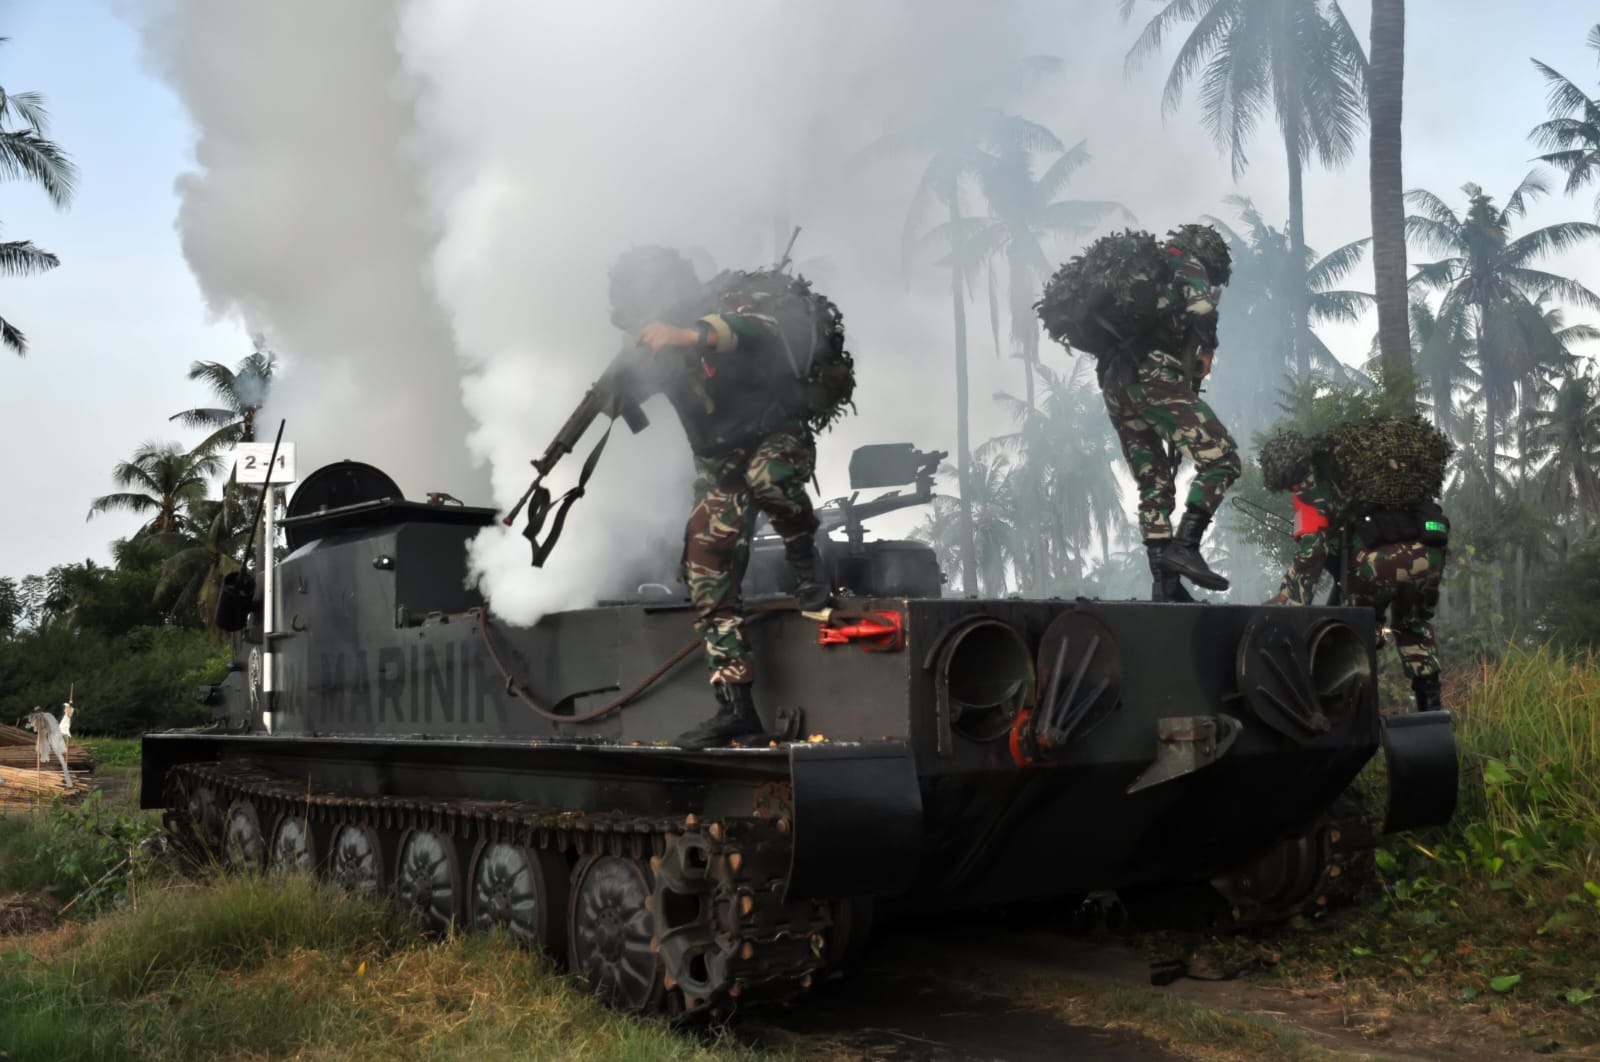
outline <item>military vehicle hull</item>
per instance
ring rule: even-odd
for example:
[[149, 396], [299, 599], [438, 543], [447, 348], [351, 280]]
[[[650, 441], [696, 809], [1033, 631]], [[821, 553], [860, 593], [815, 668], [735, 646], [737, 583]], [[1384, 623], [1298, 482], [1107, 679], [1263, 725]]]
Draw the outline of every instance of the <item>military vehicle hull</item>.
[[[291, 520], [291, 554], [275, 570], [277, 629], [246, 631], [237, 668], [208, 697], [217, 720], [210, 730], [146, 735], [142, 805], [167, 808], [173, 832], [243, 868], [311, 868], [357, 889], [387, 889], [434, 928], [503, 926], [570, 965], [626, 1007], [691, 1012], [797, 993], [861, 948], [868, 911], [914, 913], [1204, 882], [1243, 919], [1281, 918], [1316, 904], [1374, 836], [1332, 810], [1379, 747], [1389, 752], [1392, 829], [1444, 821], [1454, 808], [1455, 758], [1447, 712], [1391, 720], [1377, 711], [1374, 615], [1369, 611], [1076, 600], [975, 600], [925, 596], [846, 596], [826, 617], [801, 614], [781, 592], [755, 598], [748, 623], [758, 662], [756, 701], [771, 735], [746, 747], [689, 751], [670, 742], [713, 708], [689, 609], [680, 601], [639, 599], [550, 614], [529, 628], [503, 623], [462, 582], [464, 544], [493, 513], [384, 498]], [[908, 571], [903, 550], [885, 550], [894, 573]], [[882, 571], [857, 576], [856, 585], [893, 583]]]

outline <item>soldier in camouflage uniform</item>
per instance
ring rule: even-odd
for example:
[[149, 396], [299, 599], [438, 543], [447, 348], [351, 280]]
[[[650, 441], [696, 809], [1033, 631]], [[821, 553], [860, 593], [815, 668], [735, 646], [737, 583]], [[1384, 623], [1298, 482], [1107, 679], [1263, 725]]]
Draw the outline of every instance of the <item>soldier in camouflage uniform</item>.
[[[1150, 337], [1134, 357], [1101, 358], [1097, 366], [1104, 402], [1139, 491], [1138, 518], [1154, 581], [1151, 600], [1192, 602], [1179, 577], [1186, 577], [1205, 589], [1227, 590], [1229, 581], [1209, 568], [1198, 550], [1205, 531], [1228, 488], [1243, 470], [1235, 443], [1207, 403], [1198, 396], [1200, 381], [1209, 373], [1217, 342], [1217, 301], [1231, 274], [1231, 256], [1221, 236], [1210, 226], [1187, 225], [1168, 233], [1166, 252], [1171, 256], [1176, 285], [1160, 302], [1161, 309], [1170, 313], [1169, 324]], [[1174, 502], [1178, 453], [1186, 454], [1196, 467], [1182, 520], [1174, 533], [1169, 521]]]
[[818, 580], [814, 535], [819, 523], [806, 487], [816, 461], [815, 437], [802, 412], [796, 384], [775, 319], [755, 312], [739, 291], [724, 292], [711, 306], [687, 261], [668, 249], [642, 248], [625, 254], [612, 270], [612, 323], [637, 334], [637, 342], [654, 356], [648, 373], [653, 387], [665, 393], [685, 428], [695, 459], [694, 503], [686, 528], [681, 578], [687, 583], [705, 646], [706, 663], [719, 706], [716, 714], [676, 740], [684, 748], [708, 747], [764, 732], [752, 700], [753, 656], [743, 628], [744, 610], [740, 588], [759, 511], [766, 513], [785, 546], [800, 608], [810, 611], [826, 607], [831, 595]]
[[1441, 708], [1438, 658], [1432, 620], [1437, 604], [1448, 549], [1435, 532], [1415, 537], [1402, 531], [1403, 541], [1391, 541], [1371, 519], [1350, 519], [1355, 507], [1335, 489], [1332, 478], [1314, 453], [1312, 441], [1289, 431], [1268, 440], [1259, 458], [1268, 489], [1293, 491], [1296, 553], [1271, 604], [1312, 605], [1315, 589], [1331, 558], [1342, 585], [1342, 604], [1374, 608], [1381, 624], [1387, 615], [1406, 677], [1410, 678], [1419, 712]]

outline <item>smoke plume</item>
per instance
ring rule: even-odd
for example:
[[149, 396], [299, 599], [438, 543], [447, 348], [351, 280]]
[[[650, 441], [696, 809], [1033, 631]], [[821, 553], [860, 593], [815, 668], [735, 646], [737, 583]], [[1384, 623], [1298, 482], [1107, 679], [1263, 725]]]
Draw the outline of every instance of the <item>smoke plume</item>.
[[[211, 311], [261, 333], [281, 355], [280, 371], [260, 421], [268, 439], [282, 417], [302, 472], [344, 458], [372, 462], [393, 477], [409, 498], [437, 489], [468, 497], [482, 494], [485, 477], [468, 452], [469, 423], [461, 397], [463, 362], [453, 353], [448, 323], [425, 282], [434, 239], [420, 200], [418, 162], [412, 150], [414, 87], [396, 51], [397, 14], [384, 4], [292, 0], [271, 4], [212, 3], [207, 0], [163, 0], [144, 5], [141, 27], [150, 60], [183, 102], [195, 125], [195, 170], [178, 178], [181, 246]], [[232, 364], [242, 353], [206, 352], [201, 357]]]
[[[288, 417], [306, 469], [348, 456], [383, 466], [411, 496], [435, 488], [507, 511], [529, 484], [534, 459], [624, 340], [608, 323], [607, 266], [631, 245], [668, 244], [686, 251], [704, 273], [771, 263], [798, 223], [797, 267], [842, 307], [858, 375], [857, 414], [821, 437], [818, 476], [823, 500], [848, 493], [844, 470], [854, 445], [905, 441], [956, 452], [949, 274], [935, 263], [945, 248], [926, 247], [910, 283], [901, 269], [900, 231], [931, 144], [862, 163], [860, 152], [890, 129], [988, 104], [1049, 126], [1067, 147], [1086, 139], [1093, 159], [1061, 194], [1068, 198], [1121, 200], [1155, 233], [1217, 209], [1227, 191], [1250, 193], [1267, 216], [1282, 216], [1281, 176], [1270, 164], [1236, 188], [1198, 124], [1159, 118], [1163, 61], [1130, 80], [1121, 59], [1137, 32], [1101, 1], [970, 4], [914, 0], [537, 4], [460, 0], [378, 0], [245, 6], [196, 0], [146, 0], [145, 36], [160, 68], [196, 121], [196, 172], [181, 179], [183, 247], [211, 307], [265, 331], [286, 363], [267, 415]], [[636, 437], [619, 425], [548, 566], [533, 570], [520, 527], [487, 529], [470, 548], [470, 567], [499, 613], [519, 623], [641, 581], [673, 581], [690, 499], [692, 460], [672, 410], [658, 397], [645, 406], [653, 425]], [[972, 444], [1016, 427], [991, 396], [1021, 393], [1021, 369], [1011, 352], [1001, 260], [1000, 317], [991, 323], [982, 276], [967, 307]], [[551, 477], [557, 493], [572, 483], [599, 425]], [[1038, 53], [1062, 57], [1062, 72], [1041, 77], [1023, 60]], [[1045, 363], [1066, 372], [1063, 352], [1045, 342]], [[897, 531], [924, 515], [910, 513], [882, 522]], [[1077, 246], [1060, 240], [1049, 248], [1058, 262]]]
[[[775, 260], [794, 222], [804, 226], [794, 253], [800, 270], [840, 304], [859, 363], [862, 416], [822, 438], [824, 497], [843, 492], [837, 473], [854, 444], [903, 438], [951, 449], [949, 433], [917, 410], [927, 392], [926, 373], [909, 374], [919, 351], [947, 351], [946, 317], [916, 308], [901, 282], [896, 235], [920, 157], [865, 171], [851, 160], [895, 114], [964, 86], [965, 73], [1019, 65], [1024, 43], [1007, 11], [977, 23], [946, 6], [835, 3], [815, 4], [533, 5], [413, 3], [406, 10], [402, 50], [425, 85], [420, 131], [434, 165], [430, 192], [443, 228], [435, 275], [461, 350], [485, 369], [466, 391], [492, 471], [494, 500], [505, 509], [526, 489], [535, 457], [624, 338], [608, 323], [607, 268], [619, 253], [638, 243], [678, 246], [711, 268], [750, 268]], [[501, 613], [524, 622], [551, 608], [582, 604], [613, 579], [672, 581], [690, 501], [691, 457], [671, 408], [658, 398], [646, 406], [653, 427], [636, 437], [619, 426], [548, 567], [534, 571], [520, 529], [487, 531], [474, 543], [473, 560]], [[597, 430], [563, 468], [562, 484], [573, 478]]]

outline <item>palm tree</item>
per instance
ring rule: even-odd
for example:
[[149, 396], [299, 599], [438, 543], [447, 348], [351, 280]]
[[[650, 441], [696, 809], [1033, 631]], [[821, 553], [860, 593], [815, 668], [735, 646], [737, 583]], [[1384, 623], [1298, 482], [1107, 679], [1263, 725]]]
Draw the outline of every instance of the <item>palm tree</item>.
[[197, 450], [186, 452], [175, 444], [147, 442], [136, 452], [131, 461], [121, 462], [112, 470], [115, 484], [130, 490], [95, 498], [86, 520], [99, 513], [122, 510], [151, 516], [139, 531], [154, 534], [174, 533], [185, 529], [185, 521], [191, 506], [205, 498], [208, 479], [220, 472], [223, 462], [222, 456]]
[[157, 597], [164, 600], [170, 596], [172, 612], [180, 616], [197, 609], [211, 633], [220, 633], [214, 624], [216, 600], [223, 576], [239, 568], [238, 558], [249, 530], [250, 506], [242, 488], [233, 484], [224, 484], [222, 498], [192, 502], [190, 513], [195, 535], [162, 564], [160, 581], [156, 588]]
[[1033, 307], [1043, 283], [1053, 269], [1041, 241], [1051, 235], [1083, 238], [1108, 216], [1118, 212], [1132, 222], [1134, 215], [1120, 202], [1054, 199], [1090, 157], [1083, 140], [1054, 160], [1042, 173], [1035, 177], [1033, 152], [1015, 147], [1002, 149], [998, 154], [978, 159], [976, 177], [989, 209], [988, 216], [970, 217], [936, 227], [929, 235], [947, 241], [962, 270], [971, 275], [989, 266], [992, 323], [998, 326], [993, 267], [996, 257], [1006, 258], [1009, 313], [1013, 340], [1019, 344], [1024, 365], [1026, 402], [1031, 407], [1034, 401], [1034, 371], [1039, 362], [1039, 322]]
[[[1046, 127], [985, 104], [972, 104], [901, 122], [857, 156], [860, 164], [915, 150], [928, 158], [910, 203], [902, 233], [902, 266], [909, 279], [915, 248], [923, 242], [924, 220], [931, 207], [942, 207], [953, 230], [966, 216], [962, 194], [963, 182], [978, 171], [992, 152], [1062, 150], [1061, 142]], [[973, 490], [968, 422], [968, 391], [966, 301], [972, 278], [959, 262], [951, 261], [950, 285], [955, 333], [955, 352], [958, 474], [961, 496], [961, 533], [963, 588], [966, 594], [976, 594], [979, 568], [969, 499]]]
[[959, 521], [955, 517], [965, 502], [972, 514], [975, 548], [972, 554], [977, 567], [974, 573], [962, 572], [964, 583], [970, 574], [984, 597], [1000, 597], [1007, 592], [1007, 570], [1015, 567], [1018, 559], [1015, 497], [1010, 462], [1001, 454], [973, 454], [971, 460], [973, 491], [963, 500], [943, 496], [933, 498], [930, 515], [912, 532], [912, 537], [930, 542], [943, 565], [963, 566], [966, 557], [951, 547], [951, 532], [960, 533]]
[[[1537, 160], [1549, 163], [1567, 174], [1566, 194], [1573, 194], [1600, 174], [1600, 100], [1589, 96], [1572, 81], [1538, 60], [1531, 60], [1550, 86], [1547, 104], [1551, 118], [1532, 129], [1530, 136], [1539, 146], [1549, 150]], [[1590, 29], [1587, 40], [1589, 46], [1600, 54], [1600, 24]], [[1600, 219], [1600, 193], [1595, 203], [1596, 216]]]
[[1373, 239], [1374, 288], [1378, 314], [1378, 340], [1386, 385], [1414, 390], [1406, 278], [1406, 245], [1402, 158], [1402, 133], [1405, 0], [1374, 0], [1371, 14], [1370, 145], [1370, 205]]
[[[9, 179], [25, 178], [36, 182], [59, 209], [67, 206], [74, 191], [76, 168], [59, 146], [47, 138], [48, 116], [39, 93], [29, 92], [11, 94], [0, 88], [0, 178]], [[55, 268], [60, 262], [54, 254], [34, 246], [31, 241], [0, 241], [0, 274], [11, 276], [32, 274]], [[27, 341], [23, 332], [4, 318], [0, 318], [0, 342], [22, 357], [27, 353]], [[1, 44], [10, 38], [0, 37]]]
[[1594, 376], [1574, 373], [1566, 376], [1555, 391], [1551, 407], [1528, 410], [1527, 447], [1531, 456], [1544, 462], [1539, 474], [1542, 500], [1557, 512], [1572, 516], [1579, 541], [1586, 540], [1600, 513], [1600, 396]]
[[1436, 423], [1458, 440], [1464, 439], [1463, 426], [1456, 404], [1456, 396], [1473, 388], [1482, 379], [1473, 367], [1476, 357], [1471, 331], [1460, 314], [1440, 318], [1423, 298], [1412, 298], [1409, 307], [1411, 347], [1416, 353], [1416, 374], [1424, 389]]
[[1459, 217], [1442, 199], [1427, 191], [1413, 190], [1406, 197], [1422, 213], [1407, 218], [1408, 235], [1445, 258], [1418, 266], [1411, 282], [1423, 288], [1445, 292], [1437, 317], [1449, 327], [1471, 327], [1485, 403], [1487, 479], [1491, 493], [1498, 482], [1497, 435], [1518, 401], [1519, 389], [1534, 378], [1556, 340], [1537, 296], [1548, 293], [1589, 309], [1600, 309], [1600, 297], [1575, 280], [1533, 268], [1528, 264], [1547, 254], [1565, 251], [1600, 234], [1600, 226], [1583, 221], [1550, 225], [1511, 239], [1510, 230], [1515, 220], [1525, 215], [1528, 202], [1548, 189], [1536, 173], [1530, 173], [1500, 208], [1473, 182], [1463, 186], [1469, 208]]
[[[1370, 294], [1336, 287], [1357, 265], [1369, 239], [1356, 240], [1319, 258], [1313, 249], [1304, 247], [1301, 270], [1291, 269], [1292, 241], [1286, 233], [1267, 224], [1248, 198], [1230, 195], [1225, 201], [1237, 210], [1244, 229], [1242, 234], [1218, 218], [1208, 217], [1229, 242], [1234, 260], [1232, 281], [1222, 303], [1221, 324], [1227, 354], [1217, 360], [1215, 371], [1219, 390], [1238, 398], [1239, 431], [1246, 436], [1261, 422], [1277, 384], [1292, 367], [1287, 361], [1291, 349], [1306, 353], [1317, 371], [1331, 378], [1365, 386], [1366, 381], [1337, 358], [1311, 327], [1323, 323], [1355, 323], [1374, 300]], [[1296, 290], [1304, 300], [1304, 314], [1295, 317]], [[1300, 323], [1298, 342], [1294, 336], [1297, 319]]]
[[1064, 376], [1043, 365], [1039, 369], [1044, 398], [1036, 406], [1005, 393], [995, 395], [1019, 425], [1019, 431], [991, 439], [980, 451], [981, 456], [999, 452], [1016, 456], [1012, 477], [1019, 556], [1019, 576], [1027, 580], [1030, 594], [1064, 593], [1083, 576], [1090, 544], [1098, 537], [1102, 560], [1109, 558], [1111, 536], [1119, 537], [1131, 526], [1121, 499], [1115, 473], [1123, 458], [1089, 374], [1088, 363], [1079, 359]]
[[252, 334], [253, 351], [231, 369], [217, 362], [194, 361], [187, 374], [189, 380], [203, 380], [209, 384], [221, 407], [190, 409], [168, 418], [190, 428], [214, 428], [214, 432], [196, 447], [196, 452], [210, 453], [244, 442], [254, 441], [254, 421], [268, 394], [277, 365], [277, 355], [266, 347], [264, 335]]
[[[1344, 163], [1355, 150], [1356, 132], [1365, 115], [1367, 61], [1360, 44], [1336, 0], [1163, 0], [1164, 8], [1152, 17], [1127, 56], [1130, 69], [1143, 56], [1159, 50], [1168, 32], [1186, 21], [1195, 23], [1169, 71], [1163, 101], [1164, 113], [1175, 111], [1189, 82], [1199, 80], [1204, 121], [1217, 143], [1228, 151], [1236, 179], [1248, 165], [1246, 146], [1262, 110], [1269, 102], [1275, 111], [1288, 162], [1289, 233], [1291, 281], [1301, 280], [1304, 255], [1303, 165], [1314, 156], [1329, 167]], [[1307, 309], [1304, 283], [1290, 283], [1292, 338], [1303, 338]], [[1300, 376], [1309, 374], [1311, 353], [1296, 342], [1293, 361]], [[1129, 18], [1137, 0], [1120, 0], [1122, 17]]]

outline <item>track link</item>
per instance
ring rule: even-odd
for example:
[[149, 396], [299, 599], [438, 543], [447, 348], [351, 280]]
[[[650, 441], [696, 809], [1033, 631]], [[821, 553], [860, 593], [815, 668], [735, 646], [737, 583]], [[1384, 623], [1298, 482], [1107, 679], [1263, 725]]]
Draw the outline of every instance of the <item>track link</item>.
[[[367, 828], [380, 838], [381, 862], [394, 871], [401, 838], [418, 829], [454, 840], [460, 851], [498, 843], [559, 855], [566, 873], [574, 877], [597, 860], [612, 856], [611, 876], [633, 872], [647, 884], [640, 914], [612, 887], [605, 902], [625, 905], [604, 915], [612, 921], [583, 926], [585, 940], [601, 939], [614, 952], [619, 915], [649, 927], [654, 984], [618, 1001], [629, 1009], [677, 1016], [722, 1015], [748, 1002], [790, 999], [804, 992], [824, 973], [844, 942], [834, 941], [836, 908], [823, 901], [786, 901], [783, 886], [791, 851], [790, 821], [781, 802], [768, 801], [761, 814], [701, 821], [694, 816], [646, 816], [541, 808], [518, 803], [355, 796], [317, 788], [243, 760], [176, 765], [165, 778], [166, 827], [177, 843], [200, 861], [215, 861], [219, 850], [229, 864], [263, 865], [258, 852], [270, 853], [275, 827], [286, 816], [298, 817], [325, 836], [347, 825]], [[259, 848], [241, 842], [227, 814], [246, 801], [262, 835]], [[576, 933], [580, 911], [594, 902], [562, 904], [558, 941]], [[558, 945], [552, 957], [565, 966], [571, 957]], [[328, 873], [327, 853], [315, 861], [319, 873]]]

